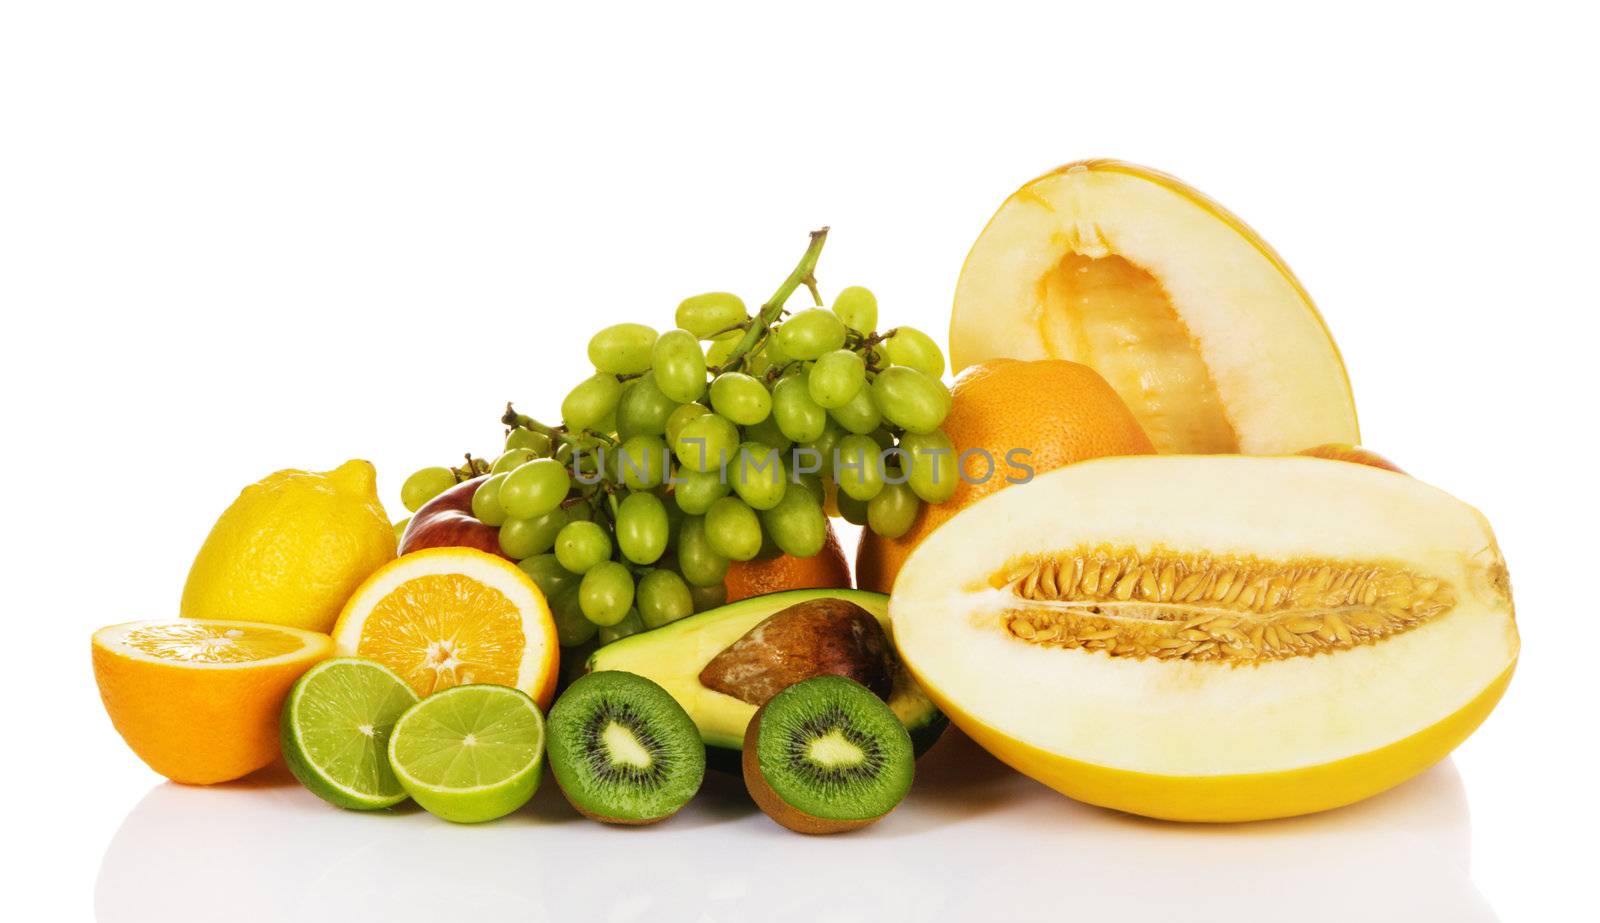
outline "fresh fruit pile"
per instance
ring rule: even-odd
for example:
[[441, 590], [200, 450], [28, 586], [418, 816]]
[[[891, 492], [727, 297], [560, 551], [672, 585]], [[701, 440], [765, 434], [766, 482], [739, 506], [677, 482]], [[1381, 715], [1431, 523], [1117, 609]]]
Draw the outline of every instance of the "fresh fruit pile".
[[[569, 804], [603, 824], [642, 825], [665, 821], [696, 796], [708, 768], [741, 773], [752, 800], [779, 825], [811, 835], [851, 831], [884, 817], [909, 793], [917, 760], [951, 723], [1016, 769], [1078, 800], [1148, 816], [1196, 822], [1273, 818], [1339, 807], [1398, 784], [1445, 756], [1488, 716], [1511, 678], [1520, 650], [1507, 568], [1484, 516], [1361, 446], [1339, 351], [1305, 291], [1276, 254], [1238, 219], [1173, 178], [1118, 162], [1087, 161], [1039, 177], [1006, 201], [974, 245], [958, 284], [950, 344], [959, 375], [947, 390], [940, 346], [912, 327], [880, 328], [874, 296], [851, 286], [825, 307], [814, 275], [825, 229], [771, 298], [752, 312], [732, 293], [697, 294], [679, 304], [671, 331], [624, 323], [597, 332], [587, 346], [595, 372], [567, 393], [554, 427], [506, 407], [502, 453], [414, 472], [400, 489], [410, 520], [387, 522], [369, 463], [354, 460], [324, 474], [285, 470], [245, 489], [205, 540], [184, 589], [180, 619], [109, 626], [93, 636], [94, 671], [112, 724], [148, 765], [178, 782], [212, 784], [258, 770], [280, 753], [305, 788], [340, 808], [380, 811], [410, 799], [445, 820], [472, 824], [507, 816], [532, 798], [548, 765]], [[828, 512], [864, 527], [852, 581]], [[786, 307], [802, 287], [814, 306]]]
[[[730, 564], [764, 558], [808, 559], [824, 551], [832, 537], [825, 510], [832, 501], [846, 519], [890, 539], [910, 530], [923, 505], [946, 501], [958, 487], [951, 440], [940, 428], [951, 408], [942, 352], [930, 336], [905, 325], [878, 332], [878, 300], [865, 287], [847, 287], [826, 310], [813, 275], [827, 232], [817, 231], [797, 267], [752, 317], [740, 297], [721, 291], [688, 297], [676, 308], [675, 328], [662, 333], [642, 324], [624, 323], [602, 329], [587, 344], [595, 374], [576, 385], [561, 402], [561, 426], [547, 426], [508, 407], [506, 449], [467, 495], [461, 482], [478, 468], [425, 467], [406, 478], [401, 499], [416, 515], [402, 542], [405, 552], [441, 541], [456, 543], [468, 512], [481, 526], [477, 545], [518, 562], [551, 600], [563, 646], [576, 647], [598, 635], [601, 644], [662, 626], [725, 601]], [[790, 313], [787, 300], [804, 285], [817, 306]]]

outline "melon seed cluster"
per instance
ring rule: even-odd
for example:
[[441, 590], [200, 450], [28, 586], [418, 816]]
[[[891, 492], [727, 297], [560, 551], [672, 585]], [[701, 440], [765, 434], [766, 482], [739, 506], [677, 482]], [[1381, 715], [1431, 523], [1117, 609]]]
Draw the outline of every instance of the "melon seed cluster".
[[1244, 662], [1280, 659], [1370, 643], [1408, 630], [1453, 608], [1456, 594], [1447, 583], [1387, 563], [1323, 560], [1281, 561], [1157, 551], [1147, 554], [1103, 546], [1020, 560], [990, 581], [1031, 605], [1006, 610], [1002, 624], [1013, 637], [1036, 644], [1100, 651], [1116, 656]]

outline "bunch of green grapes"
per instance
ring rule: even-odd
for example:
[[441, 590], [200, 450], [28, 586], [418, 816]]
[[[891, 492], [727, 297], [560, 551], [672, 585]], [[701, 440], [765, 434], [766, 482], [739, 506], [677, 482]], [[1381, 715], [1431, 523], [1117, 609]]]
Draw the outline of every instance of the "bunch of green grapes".
[[[848, 287], [826, 308], [812, 274], [826, 231], [815, 232], [805, 257], [775, 295], [752, 316], [739, 296], [719, 291], [685, 298], [666, 332], [632, 322], [603, 328], [587, 344], [595, 373], [572, 389], [561, 403], [561, 426], [548, 427], [507, 407], [507, 448], [472, 498], [473, 515], [499, 530], [500, 548], [535, 580], [550, 600], [564, 647], [585, 643], [598, 634], [601, 643], [664, 625], [725, 601], [724, 579], [731, 562], [779, 554], [815, 556], [827, 541], [827, 508], [883, 536], [896, 537], [910, 529], [923, 504], [948, 500], [958, 480], [954, 447], [940, 428], [952, 402], [942, 378], [945, 357], [928, 334], [903, 326], [879, 332], [877, 299], [866, 287]], [[804, 284], [817, 306], [789, 313], [784, 304]]]

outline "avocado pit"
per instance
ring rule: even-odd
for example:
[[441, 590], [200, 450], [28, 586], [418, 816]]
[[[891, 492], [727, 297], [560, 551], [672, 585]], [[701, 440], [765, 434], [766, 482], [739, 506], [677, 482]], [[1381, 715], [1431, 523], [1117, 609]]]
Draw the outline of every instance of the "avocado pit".
[[892, 692], [895, 667], [887, 636], [878, 620], [858, 605], [842, 599], [824, 597], [798, 602], [764, 619], [710, 660], [699, 674], [699, 682], [707, 688], [760, 707], [785, 688], [803, 680], [822, 675], [834, 675], [853, 679], [887, 702]]

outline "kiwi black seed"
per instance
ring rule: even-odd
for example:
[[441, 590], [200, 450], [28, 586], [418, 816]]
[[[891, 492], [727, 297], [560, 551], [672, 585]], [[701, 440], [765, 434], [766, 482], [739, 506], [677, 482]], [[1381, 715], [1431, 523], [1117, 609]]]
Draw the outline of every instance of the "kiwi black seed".
[[547, 723], [549, 765], [563, 794], [576, 810], [592, 819], [613, 824], [640, 825], [655, 823], [673, 815], [696, 794], [704, 777], [706, 752], [697, 728], [683, 708], [661, 686], [643, 676], [621, 671], [603, 671], [586, 675], [574, 681], [550, 710]]
[[909, 733], [887, 705], [868, 688], [848, 678], [830, 675], [807, 679], [783, 689], [760, 708], [746, 729], [741, 762], [747, 787], [761, 809], [781, 825], [801, 833], [824, 834], [854, 830], [882, 818], [901, 802], [911, 787], [915, 762]]

